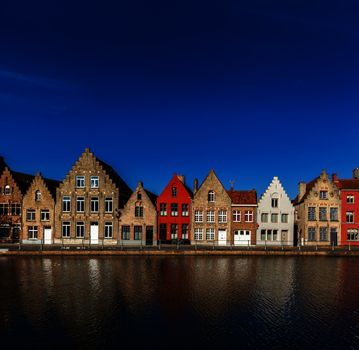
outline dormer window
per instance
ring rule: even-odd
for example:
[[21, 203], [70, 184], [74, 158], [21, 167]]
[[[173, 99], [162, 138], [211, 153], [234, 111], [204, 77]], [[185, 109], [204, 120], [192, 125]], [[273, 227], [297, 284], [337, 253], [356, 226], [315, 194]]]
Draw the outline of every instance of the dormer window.
[[176, 187], [172, 187], [172, 197], [176, 197], [177, 195], [177, 188]]
[[208, 192], [208, 202], [215, 202], [215, 192], [212, 190]]
[[6, 195], [10, 195], [11, 193], [11, 189], [9, 185], [6, 185], [4, 188], [4, 194]]
[[38, 189], [35, 193], [35, 200], [37, 201], [41, 201], [42, 197], [41, 193]]
[[137, 192], [137, 199], [138, 201], [142, 199], [142, 197], [141, 192]]

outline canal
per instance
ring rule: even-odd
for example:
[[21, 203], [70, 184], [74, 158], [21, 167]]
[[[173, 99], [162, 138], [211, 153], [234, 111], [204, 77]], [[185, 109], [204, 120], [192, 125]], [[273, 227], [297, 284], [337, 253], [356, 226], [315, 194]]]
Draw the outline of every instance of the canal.
[[275, 349], [334, 348], [359, 349], [359, 258], [319, 257], [238, 257], [232, 256], [128, 257], [0, 257], [0, 340], [3, 345], [10, 344], [14, 347], [65, 348], [119, 348], [123, 347], [142, 348], [196, 348], [206, 346], [226, 348], [258, 348]]

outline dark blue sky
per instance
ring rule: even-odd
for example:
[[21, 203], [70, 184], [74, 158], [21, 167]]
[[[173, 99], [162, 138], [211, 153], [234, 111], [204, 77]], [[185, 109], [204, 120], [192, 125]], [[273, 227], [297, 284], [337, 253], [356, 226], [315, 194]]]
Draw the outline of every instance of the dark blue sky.
[[236, 179], [235, 187], [241, 189], [256, 188], [260, 195], [274, 175], [279, 176], [291, 197], [295, 197], [298, 181], [313, 179], [324, 168], [343, 177], [350, 177], [352, 168], [359, 166], [359, 104], [358, 100], [359, 48], [359, 1], [263, 1], [185, 1], [52, 1], [3, 1], [0, 6], [0, 116], [1, 126], [0, 151], [13, 169], [25, 172], [41, 171], [45, 176], [63, 179], [84, 148], [89, 146], [96, 155], [113, 166], [133, 189], [140, 178], [150, 190], [160, 193], [174, 172], [184, 173], [191, 187], [195, 176], [201, 181], [213, 166], [225, 186], [229, 187], [229, 179]]

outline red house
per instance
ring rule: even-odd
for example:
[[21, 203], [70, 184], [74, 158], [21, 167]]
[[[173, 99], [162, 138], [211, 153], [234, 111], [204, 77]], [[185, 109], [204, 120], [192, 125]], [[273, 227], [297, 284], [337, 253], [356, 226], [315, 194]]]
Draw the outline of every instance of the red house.
[[184, 176], [175, 174], [171, 180], [160, 195], [157, 200], [158, 226], [158, 238], [160, 243], [173, 243], [179, 241], [190, 242], [190, 220], [191, 206], [192, 192], [185, 184]]
[[359, 246], [359, 168], [353, 170], [353, 179], [338, 179], [336, 174], [333, 174], [333, 182], [336, 184], [340, 191], [341, 199], [341, 230], [340, 245], [352, 245]]

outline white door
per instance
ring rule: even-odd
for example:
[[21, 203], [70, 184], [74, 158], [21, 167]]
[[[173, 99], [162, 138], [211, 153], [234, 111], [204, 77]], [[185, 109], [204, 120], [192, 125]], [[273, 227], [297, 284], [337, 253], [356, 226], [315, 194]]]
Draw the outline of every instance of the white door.
[[218, 245], [226, 245], [227, 243], [227, 230], [219, 229], [218, 232]]
[[98, 244], [98, 223], [96, 222], [91, 222], [90, 231], [90, 243], [93, 244]]
[[52, 244], [52, 229], [50, 228], [45, 228], [44, 231], [44, 244]]

